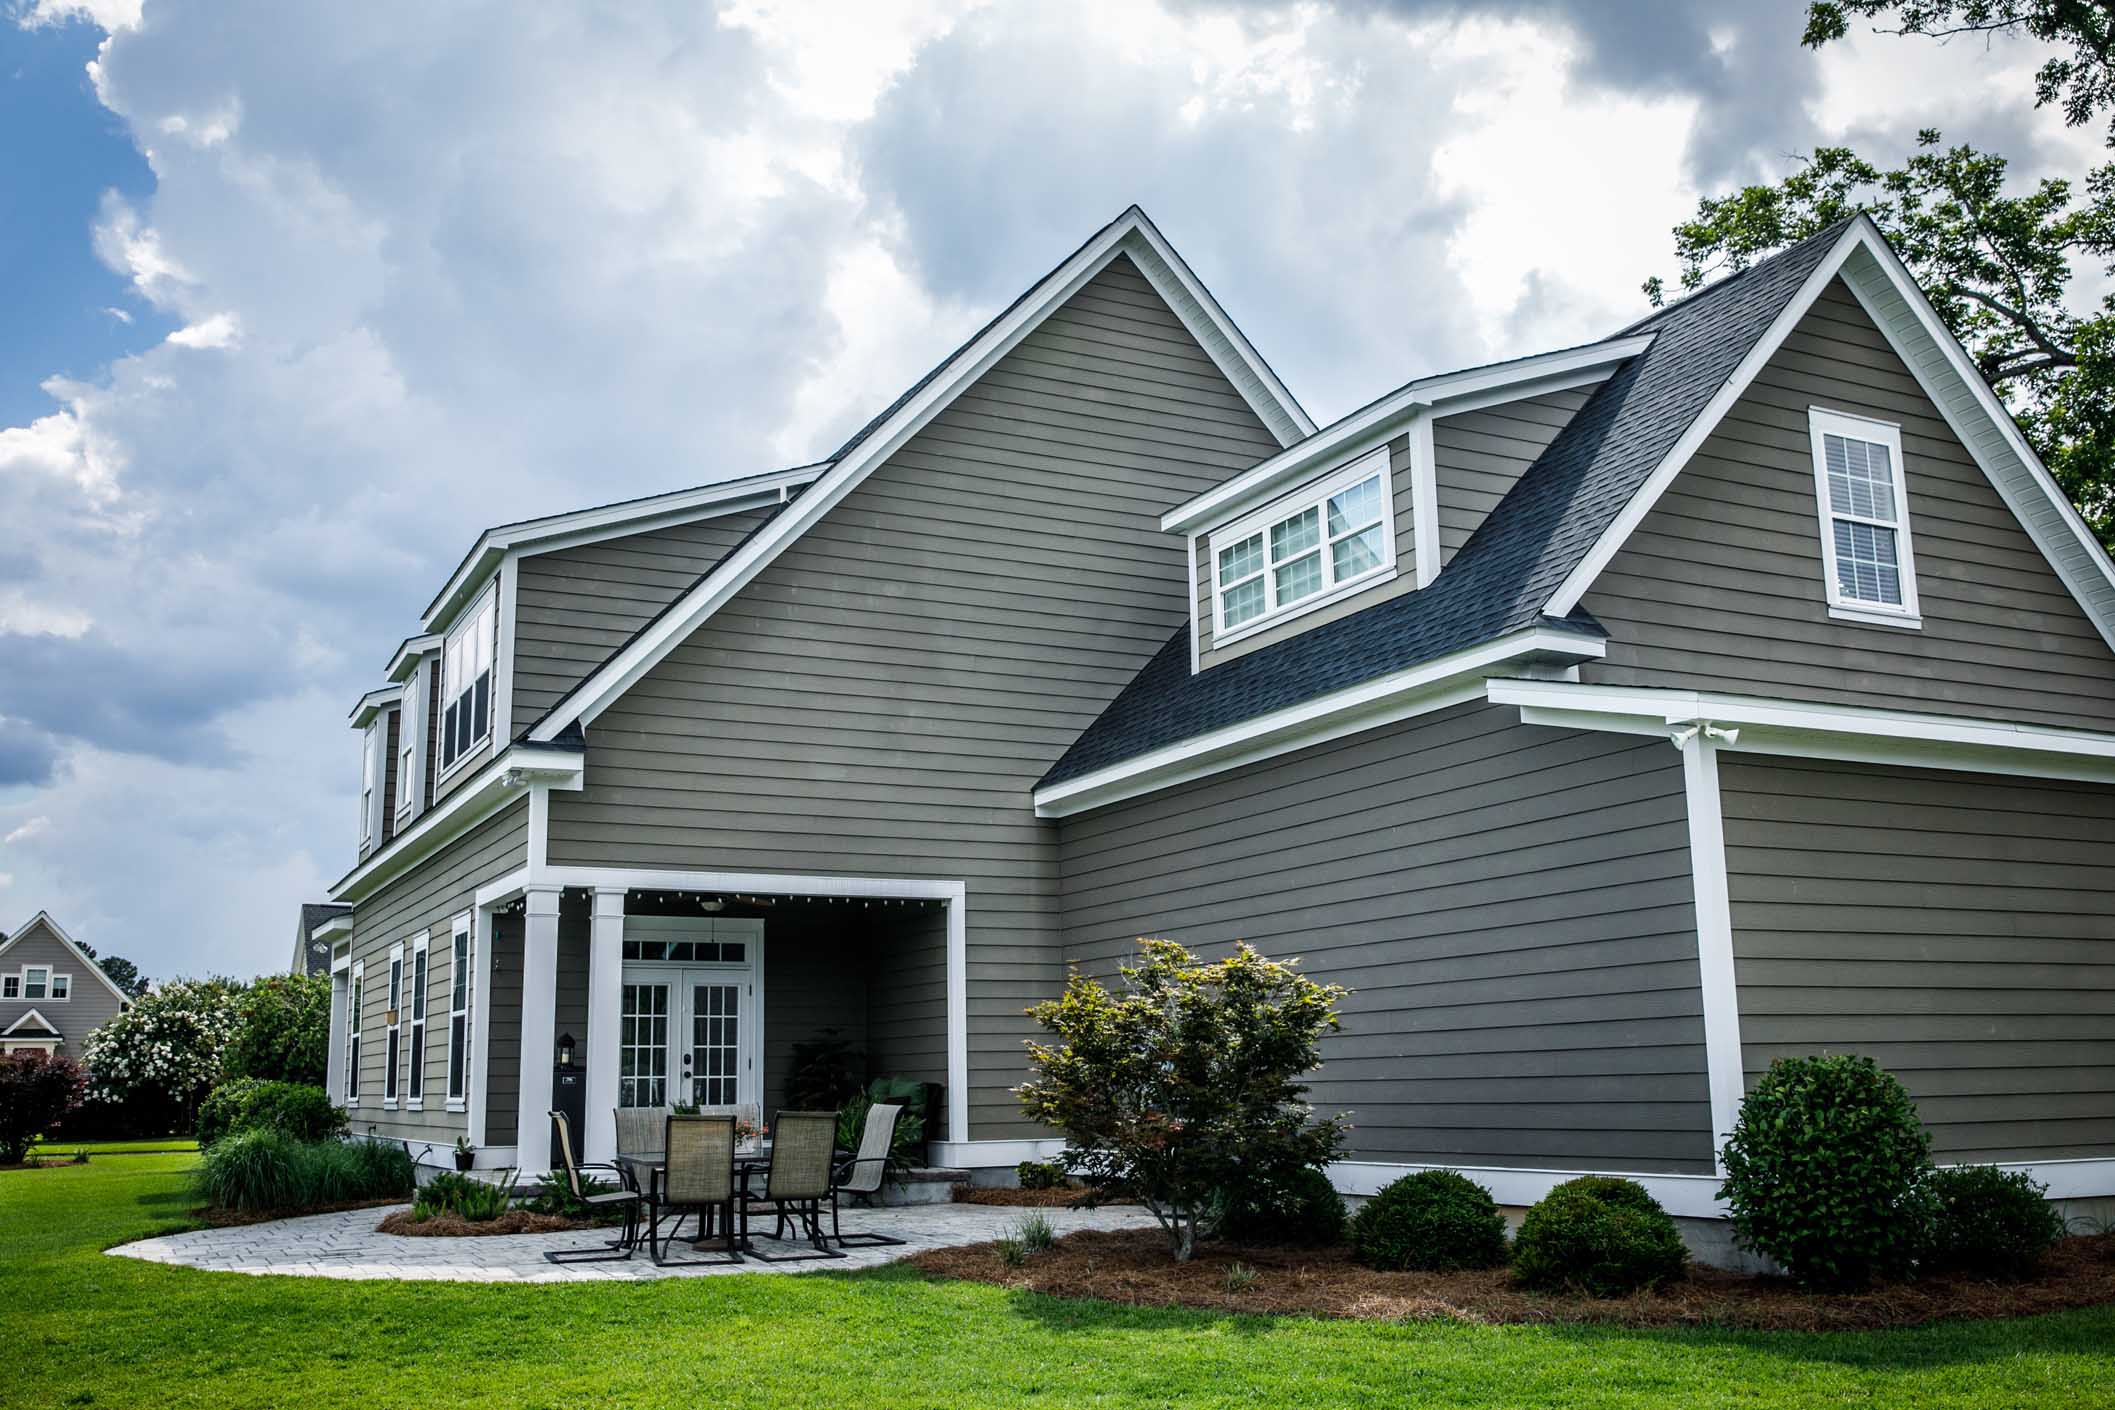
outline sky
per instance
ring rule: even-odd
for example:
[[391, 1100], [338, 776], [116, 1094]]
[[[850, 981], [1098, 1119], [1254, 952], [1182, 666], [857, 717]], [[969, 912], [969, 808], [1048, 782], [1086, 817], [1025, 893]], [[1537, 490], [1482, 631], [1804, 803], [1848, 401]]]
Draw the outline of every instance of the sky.
[[551, 6], [0, 0], [0, 887], [0, 927], [48, 908], [72, 934], [159, 977], [283, 968], [300, 901], [319, 899], [354, 860], [359, 749], [346, 716], [475, 535], [489, 524], [814, 460], [1123, 207], [1140, 202], [1321, 423], [1412, 377], [1600, 337], [1640, 314], [1643, 276], [1675, 273], [1669, 230], [1705, 194], [1785, 173], [1798, 152], [1835, 141], [1893, 160], [1926, 125], [2008, 153], [2021, 177], [2086, 171], [2100, 139], [2031, 109], [2032, 44], [1858, 38], [1816, 54], [1799, 48], [1800, 2], [1343, 0], [1335, 5], [1206, 0], [798, 5], [763, 0]]

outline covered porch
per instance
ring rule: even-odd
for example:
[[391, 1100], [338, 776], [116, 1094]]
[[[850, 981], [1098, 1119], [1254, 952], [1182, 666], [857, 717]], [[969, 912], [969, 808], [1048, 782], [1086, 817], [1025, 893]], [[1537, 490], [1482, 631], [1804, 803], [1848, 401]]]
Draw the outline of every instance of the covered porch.
[[472, 1104], [470, 1128], [488, 1163], [541, 1171], [551, 1163], [549, 1110], [576, 1113], [584, 1160], [605, 1161], [614, 1153], [616, 1107], [753, 1105], [767, 1123], [788, 1101], [801, 1049], [826, 1040], [841, 1043], [863, 1073], [937, 1085], [927, 1133], [935, 1143], [960, 1141], [964, 1127], [960, 884], [820, 878], [631, 874], [524, 884], [481, 902], [480, 994], [488, 996], [487, 1021], [472, 1027], [484, 1100]]

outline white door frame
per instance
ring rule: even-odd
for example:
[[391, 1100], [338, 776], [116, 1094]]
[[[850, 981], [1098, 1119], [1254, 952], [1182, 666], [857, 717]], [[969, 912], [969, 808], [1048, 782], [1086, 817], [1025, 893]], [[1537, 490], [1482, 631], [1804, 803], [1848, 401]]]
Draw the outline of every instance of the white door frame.
[[737, 1102], [753, 1102], [762, 1116], [765, 1007], [765, 928], [760, 919], [737, 935], [715, 933], [717, 917], [626, 916], [624, 940], [703, 940], [738, 941], [746, 946], [743, 961], [724, 961], [623, 959], [621, 984], [667, 981], [671, 986], [668, 1068], [670, 1104], [688, 1104], [691, 1096], [677, 1085], [683, 1073], [681, 1055], [693, 1048], [691, 1003], [695, 986], [718, 976], [737, 981], [747, 989], [740, 1008], [739, 1047], [743, 1070], [737, 1074]]

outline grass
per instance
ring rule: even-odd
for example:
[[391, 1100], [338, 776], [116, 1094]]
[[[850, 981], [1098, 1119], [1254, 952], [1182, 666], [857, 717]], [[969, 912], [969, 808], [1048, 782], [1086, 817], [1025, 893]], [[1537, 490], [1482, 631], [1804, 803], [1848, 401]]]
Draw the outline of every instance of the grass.
[[2115, 1310], [2099, 1309], [2032, 1320], [1839, 1335], [1630, 1332], [1605, 1329], [1362, 1324], [1141, 1309], [1017, 1294], [985, 1285], [926, 1282], [907, 1270], [548, 1287], [359, 1283], [210, 1274], [102, 1256], [102, 1247], [187, 1225], [189, 1156], [144, 1156], [43, 1172], [0, 1172], [0, 1339], [14, 1368], [0, 1392], [8, 1407], [253, 1407], [345, 1401], [368, 1407], [431, 1405], [442, 1387], [452, 1407], [637, 1406], [1164, 1406], [1514, 1406], [2103, 1405], [2115, 1375]]
[[189, 1136], [168, 1136], [153, 1138], [107, 1141], [78, 1141], [63, 1139], [40, 1138], [29, 1148], [32, 1156], [70, 1156], [78, 1151], [86, 1151], [91, 1157], [104, 1154], [133, 1154], [196, 1151], [196, 1140]]

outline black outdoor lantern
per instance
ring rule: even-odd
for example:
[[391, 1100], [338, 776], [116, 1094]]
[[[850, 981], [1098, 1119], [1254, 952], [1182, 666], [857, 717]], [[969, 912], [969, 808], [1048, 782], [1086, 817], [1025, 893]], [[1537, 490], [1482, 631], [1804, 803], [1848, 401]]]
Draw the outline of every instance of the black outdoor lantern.
[[558, 1041], [558, 1058], [560, 1067], [571, 1067], [574, 1061], [575, 1047], [575, 1038], [568, 1032], [561, 1035]]

